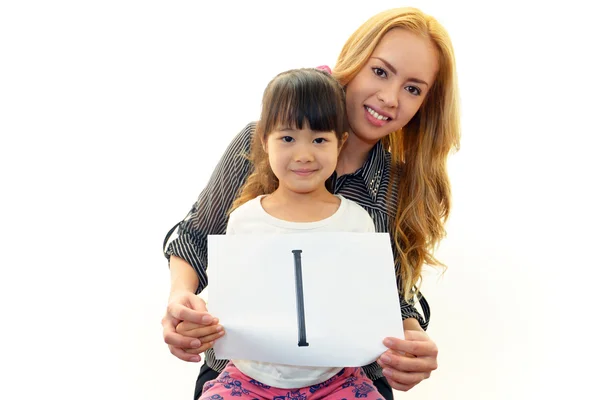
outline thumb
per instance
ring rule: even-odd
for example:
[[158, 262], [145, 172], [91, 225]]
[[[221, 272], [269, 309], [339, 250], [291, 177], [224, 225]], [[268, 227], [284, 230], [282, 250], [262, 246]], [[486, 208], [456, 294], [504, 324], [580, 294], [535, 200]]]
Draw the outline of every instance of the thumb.
[[202, 298], [196, 295], [194, 295], [190, 297], [190, 304], [191, 308], [197, 311], [202, 312], [208, 312], [207, 308], [206, 303]]
[[404, 330], [405, 340], [410, 341], [428, 341], [429, 337], [426, 332], [418, 330], [406, 330], [405, 332]]
[[217, 318], [214, 318], [209, 312], [207, 308], [205, 300], [197, 295], [194, 295], [190, 300], [190, 308], [194, 310], [200, 316], [200, 320], [202, 324], [206, 325], [213, 324], [218, 322]]

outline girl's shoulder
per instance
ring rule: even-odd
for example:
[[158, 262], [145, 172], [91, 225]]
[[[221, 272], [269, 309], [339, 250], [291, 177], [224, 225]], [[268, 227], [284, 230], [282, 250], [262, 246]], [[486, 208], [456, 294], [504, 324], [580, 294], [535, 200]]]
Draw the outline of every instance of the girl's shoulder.
[[358, 203], [343, 196], [338, 194], [337, 196], [341, 199], [340, 210], [347, 214], [348, 217], [362, 217], [362, 218], [366, 217], [370, 219], [370, 215], [365, 208], [364, 208]]
[[264, 211], [261, 204], [261, 199], [265, 195], [261, 195], [242, 204], [230, 213], [230, 220], [238, 218], [245, 218], [249, 216], [255, 216], [263, 213]]
[[350, 231], [374, 232], [375, 230], [373, 219], [366, 209], [354, 201], [346, 198], [340, 195], [337, 195], [341, 198], [340, 210], [343, 214], [342, 219], [352, 224]]

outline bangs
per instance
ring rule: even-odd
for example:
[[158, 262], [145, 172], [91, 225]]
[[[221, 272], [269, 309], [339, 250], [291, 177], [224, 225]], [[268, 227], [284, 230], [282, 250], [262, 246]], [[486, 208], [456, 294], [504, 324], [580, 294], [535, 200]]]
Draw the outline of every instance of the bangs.
[[275, 79], [267, 91], [263, 106], [263, 114], [265, 129], [267, 133], [279, 128], [306, 129], [321, 132], [333, 131], [339, 135], [345, 133], [345, 112], [343, 91], [338, 85], [320, 71], [301, 70], [289, 73]]

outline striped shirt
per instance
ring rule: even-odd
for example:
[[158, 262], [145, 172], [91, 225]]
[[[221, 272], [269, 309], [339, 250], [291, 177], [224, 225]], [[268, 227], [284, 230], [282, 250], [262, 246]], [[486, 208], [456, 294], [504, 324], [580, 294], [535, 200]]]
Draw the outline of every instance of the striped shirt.
[[[207, 264], [207, 235], [216, 234], [225, 234], [227, 225], [227, 213], [253, 168], [245, 156], [249, 153], [252, 138], [256, 124], [250, 122], [231, 142], [210, 178], [209, 182], [184, 220], [178, 224], [178, 237], [171, 241], [165, 252], [165, 256], [175, 255], [187, 261], [194, 269], [198, 276], [199, 284], [196, 293], [200, 293], [208, 285]], [[377, 232], [388, 232], [389, 220], [394, 217], [389, 214], [386, 196], [390, 177], [391, 157], [379, 141], [370, 152], [366, 161], [362, 167], [353, 173], [337, 177], [335, 173], [327, 183], [330, 190], [360, 204], [371, 215]], [[424, 330], [429, 322], [424, 320], [414, 306], [399, 296], [403, 319], [414, 318], [419, 321]], [[206, 363], [214, 370], [221, 372], [229, 360], [216, 360], [212, 347], [205, 352]], [[383, 377], [381, 367], [375, 362], [362, 368], [369, 378], [373, 380]], [[421, 306], [427, 318], [429, 314], [429, 308], [425, 299], [421, 297]], [[397, 250], [392, 246], [395, 257]]]

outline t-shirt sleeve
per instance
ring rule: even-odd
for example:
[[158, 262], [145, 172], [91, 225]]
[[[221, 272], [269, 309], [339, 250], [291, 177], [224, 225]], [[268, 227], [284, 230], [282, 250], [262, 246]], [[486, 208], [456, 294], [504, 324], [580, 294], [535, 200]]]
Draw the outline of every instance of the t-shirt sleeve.
[[373, 219], [372, 218], [369, 214], [369, 213], [365, 211], [364, 214], [364, 220], [365, 232], [369, 233], [373, 233], [377, 231], [376, 230]]

